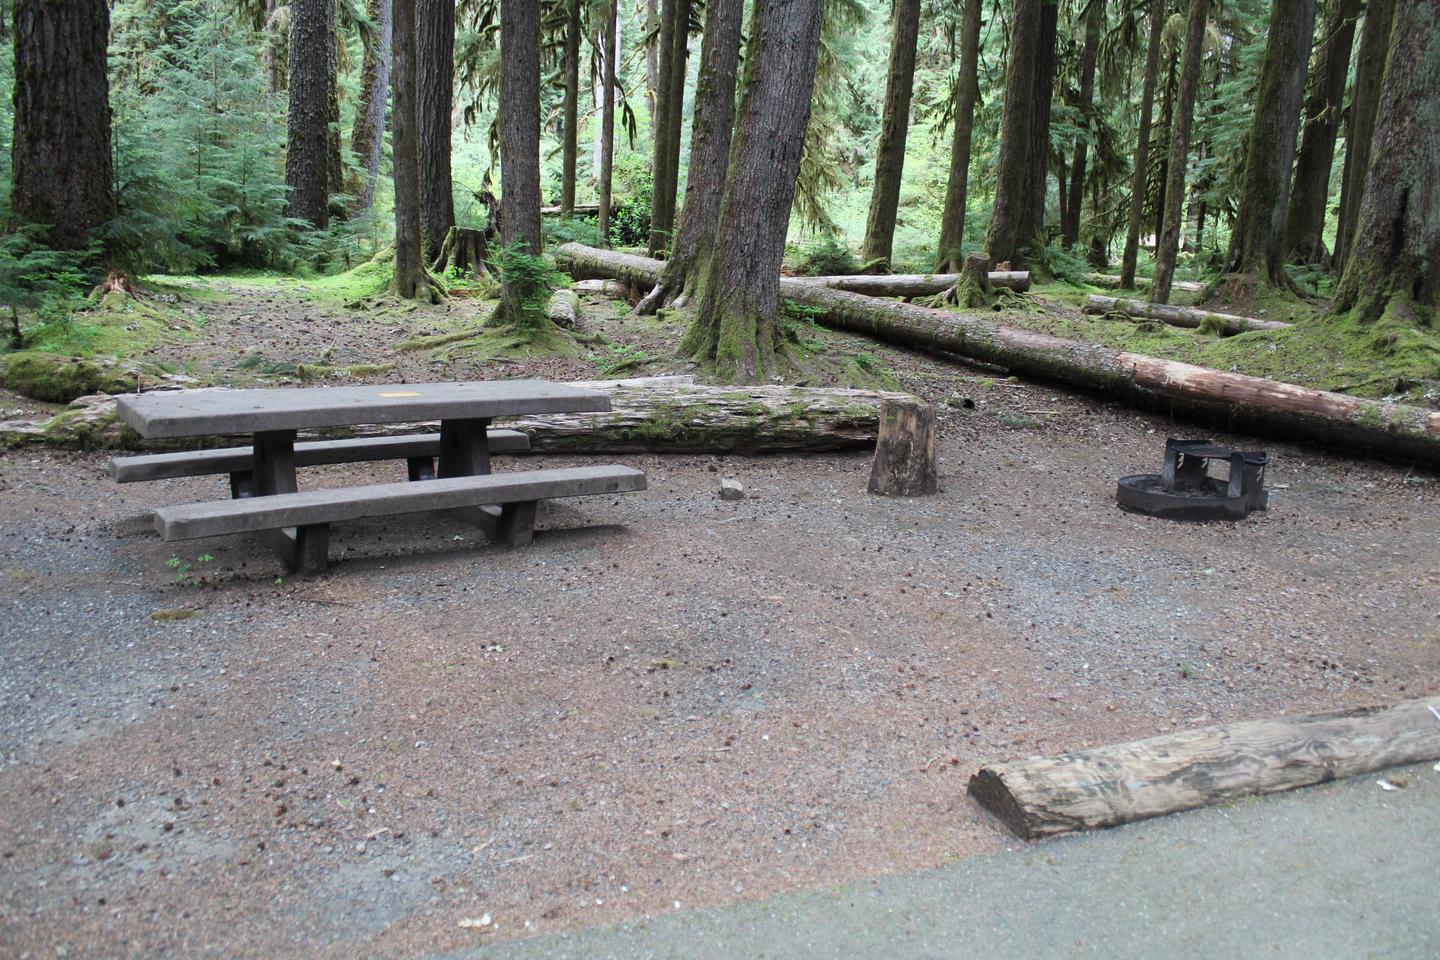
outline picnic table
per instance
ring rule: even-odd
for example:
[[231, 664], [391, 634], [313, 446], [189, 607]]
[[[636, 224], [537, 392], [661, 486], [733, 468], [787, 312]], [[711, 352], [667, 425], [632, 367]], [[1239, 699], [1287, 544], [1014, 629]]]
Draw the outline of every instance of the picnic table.
[[[539, 380], [519, 380], [279, 389], [161, 391], [118, 398], [118, 416], [145, 439], [171, 439], [251, 434], [249, 447], [123, 457], [112, 460], [111, 475], [119, 482], [229, 473], [232, 499], [156, 509], [155, 527], [165, 541], [241, 532], [264, 532], [288, 567], [305, 573], [325, 568], [330, 523], [362, 517], [443, 509], [461, 510], [490, 536], [518, 545], [530, 541], [538, 500], [645, 489], [644, 474], [618, 464], [491, 475], [491, 450], [527, 450], [529, 437], [514, 431], [490, 430], [492, 419], [513, 415], [609, 411], [611, 402], [605, 393]], [[296, 467], [395, 458], [408, 460], [409, 481], [299, 492]], [[297, 442], [299, 430], [440, 420], [440, 434]]]

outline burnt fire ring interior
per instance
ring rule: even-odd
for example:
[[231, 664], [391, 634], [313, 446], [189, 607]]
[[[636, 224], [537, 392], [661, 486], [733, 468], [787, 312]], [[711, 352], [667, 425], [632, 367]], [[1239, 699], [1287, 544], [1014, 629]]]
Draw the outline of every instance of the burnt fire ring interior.
[[[1186, 440], [1167, 438], [1162, 473], [1125, 476], [1118, 481], [1117, 502], [1125, 510], [1169, 519], [1202, 521], [1243, 519], [1251, 510], [1267, 510], [1269, 496], [1264, 487], [1264, 476], [1268, 461], [1267, 453], [1256, 451], [1240, 451], [1212, 444], [1208, 439]], [[1229, 477], [1224, 479], [1209, 475], [1209, 464], [1211, 460], [1229, 463]]]

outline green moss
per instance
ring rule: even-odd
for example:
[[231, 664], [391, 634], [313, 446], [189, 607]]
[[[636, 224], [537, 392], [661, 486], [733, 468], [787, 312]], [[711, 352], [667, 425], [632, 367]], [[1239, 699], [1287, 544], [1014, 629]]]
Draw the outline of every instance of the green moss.
[[65, 403], [87, 394], [132, 392], [153, 382], [155, 378], [133, 367], [120, 365], [113, 359], [88, 359], [62, 356], [40, 351], [21, 351], [0, 356], [0, 384], [22, 396], [45, 402]]

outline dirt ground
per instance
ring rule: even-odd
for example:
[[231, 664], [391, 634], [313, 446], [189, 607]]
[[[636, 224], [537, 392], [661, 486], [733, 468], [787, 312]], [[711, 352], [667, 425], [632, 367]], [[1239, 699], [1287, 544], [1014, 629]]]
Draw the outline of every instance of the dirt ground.
[[[293, 581], [255, 540], [233, 537], [166, 546], [147, 532], [145, 512], [158, 505], [225, 496], [223, 477], [116, 486], [105, 476], [106, 455], [23, 448], [0, 455], [0, 638], [6, 665], [0, 676], [0, 952], [7, 956], [406, 957], [928, 866], [1018, 844], [963, 794], [967, 777], [982, 763], [1142, 737], [1183, 727], [1388, 701], [1440, 691], [1440, 481], [1433, 475], [1210, 430], [1219, 439], [1271, 451], [1272, 509], [1236, 524], [1182, 525], [1121, 513], [1113, 503], [1118, 476], [1157, 470], [1164, 436], [1204, 431], [1089, 397], [872, 345], [863, 345], [942, 411], [942, 493], [914, 501], [867, 496], [868, 455], [744, 458], [641, 456], [620, 458], [648, 472], [649, 492], [543, 506], [537, 540], [522, 550], [493, 546], [446, 516], [368, 521], [337, 527], [326, 576]], [[309, 470], [307, 487], [404, 476], [400, 464]], [[239, 309], [211, 321], [212, 337], [243, 336]], [[721, 502], [717, 482], [730, 475], [745, 483], [745, 500]], [[577, 461], [499, 459], [502, 471]], [[512, 364], [464, 372], [475, 377], [526, 373]]]

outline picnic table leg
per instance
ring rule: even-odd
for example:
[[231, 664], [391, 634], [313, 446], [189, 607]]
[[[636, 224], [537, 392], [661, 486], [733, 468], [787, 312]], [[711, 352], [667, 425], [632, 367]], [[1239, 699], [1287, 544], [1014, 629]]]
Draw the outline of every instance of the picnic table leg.
[[[255, 433], [251, 475], [252, 496], [266, 496], [297, 492], [297, 487], [294, 447], [297, 431], [281, 431]], [[323, 524], [298, 529], [293, 527], [266, 531], [264, 535], [269, 545], [290, 572], [302, 574], [323, 571], [326, 565], [329, 527]]]
[[[485, 475], [491, 472], [488, 430], [490, 422], [489, 418], [443, 419], [441, 425], [438, 462], [436, 474], [439, 478]], [[493, 506], [458, 508], [454, 513], [477, 526], [488, 539], [497, 539], [500, 532], [500, 509]]]

